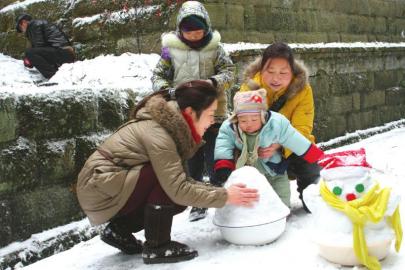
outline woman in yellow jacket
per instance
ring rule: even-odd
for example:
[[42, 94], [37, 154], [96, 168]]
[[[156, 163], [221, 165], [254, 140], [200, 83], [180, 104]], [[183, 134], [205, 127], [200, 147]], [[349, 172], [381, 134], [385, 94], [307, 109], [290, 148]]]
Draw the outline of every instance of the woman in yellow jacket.
[[[245, 69], [244, 82], [241, 87], [241, 91], [257, 90], [263, 87], [267, 92], [267, 103], [271, 111], [276, 111], [284, 115], [299, 132], [314, 143], [315, 139], [312, 134], [314, 118], [314, 103], [312, 89], [308, 81], [308, 73], [304, 65], [295, 60], [291, 48], [285, 43], [277, 42], [266, 48], [261, 56], [253, 62]], [[298, 191], [302, 200], [302, 191], [310, 184], [318, 181], [320, 168], [316, 163], [311, 164], [294, 154], [287, 148], [282, 149], [288, 168], [288, 174], [295, 177], [297, 180]], [[279, 144], [274, 144], [267, 148], [259, 149], [259, 157], [266, 158], [272, 156], [274, 152], [281, 149]], [[304, 210], [308, 210], [304, 203]]]

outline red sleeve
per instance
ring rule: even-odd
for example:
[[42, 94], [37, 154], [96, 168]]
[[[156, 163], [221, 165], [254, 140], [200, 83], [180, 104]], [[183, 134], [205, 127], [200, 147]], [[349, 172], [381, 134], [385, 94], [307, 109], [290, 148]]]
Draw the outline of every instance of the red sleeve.
[[235, 171], [235, 163], [233, 161], [229, 160], [217, 160], [215, 163], [214, 167], [214, 171], [218, 171], [216, 170], [223, 168], [227, 168], [233, 171], [234, 169]]
[[314, 144], [311, 144], [310, 148], [308, 150], [303, 156], [304, 160], [305, 160], [310, 163], [313, 163], [319, 160], [324, 154], [324, 152]]

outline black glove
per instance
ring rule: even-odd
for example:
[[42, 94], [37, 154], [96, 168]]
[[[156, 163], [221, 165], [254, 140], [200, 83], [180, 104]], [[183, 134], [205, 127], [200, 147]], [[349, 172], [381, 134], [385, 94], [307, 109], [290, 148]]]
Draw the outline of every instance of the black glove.
[[220, 168], [214, 172], [213, 178], [211, 180], [211, 184], [218, 187], [222, 187], [232, 172], [233, 171], [229, 168]]
[[25, 67], [29, 68], [33, 68], [33, 66], [29, 59], [28, 58], [24, 58], [23, 61]]

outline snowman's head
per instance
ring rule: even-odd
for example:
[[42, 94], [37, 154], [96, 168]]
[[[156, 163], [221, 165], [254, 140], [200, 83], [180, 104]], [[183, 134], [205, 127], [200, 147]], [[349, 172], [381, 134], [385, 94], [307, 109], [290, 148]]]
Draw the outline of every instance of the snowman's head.
[[372, 181], [369, 170], [363, 167], [353, 166], [348, 166], [344, 167], [341, 167], [323, 170], [321, 172], [321, 176], [330, 191], [337, 196], [342, 200], [347, 201], [351, 201], [363, 197], [375, 183]]
[[344, 201], [350, 201], [362, 198], [375, 183], [371, 180], [370, 171], [371, 167], [366, 160], [365, 150], [362, 148], [358, 150], [351, 150], [329, 154], [325, 154], [319, 162], [319, 163], [323, 168], [321, 171], [321, 177], [325, 182], [330, 191]]

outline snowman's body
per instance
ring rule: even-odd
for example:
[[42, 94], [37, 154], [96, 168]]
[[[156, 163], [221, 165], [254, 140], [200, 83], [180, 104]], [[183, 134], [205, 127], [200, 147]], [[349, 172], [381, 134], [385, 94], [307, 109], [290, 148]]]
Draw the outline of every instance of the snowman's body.
[[216, 210], [214, 220], [214, 224], [219, 227], [224, 238], [231, 243], [243, 245], [260, 245], [272, 242], [280, 236], [285, 230], [286, 222], [286, 218], [290, 211], [281, 200], [268, 182], [265, 176], [260, 173], [255, 167], [245, 166], [233, 171], [226, 183], [225, 187], [238, 183], [243, 183], [248, 187], [258, 189], [261, 198], [251, 207], [246, 207], [231, 205], [227, 205], [222, 208]]
[[[318, 244], [320, 255], [332, 262], [344, 265], [356, 265], [360, 264], [359, 260], [356, 258], [353, 247], [353, 223], [346, 214], [334, 208], [328, 204], [320, 194], [320, 185], [310, 185], [304, 192], [304, 200], [307, 206], [313, 214], [313, 241]], [[333, 180], [325, 181], [326, 187], [343, 201], [348, 201], [360, 199], [372, 189], [378, 183], [373, 181], [368, 170], [361, 167], [352, 167], [351, 166], [321, 172], [321, 177]], [[391, 191], [390, 196], [383, 219], [377, 223], [367, 222], [363, 228], [369, 254], [376, 257], [380, 260], [384, 258], [388, 254], [392, 240], [396, 237], [393, 228], [388, 224], [386, 217], [393, 215], [400, 201], [400, 197], [395, 191]]]

